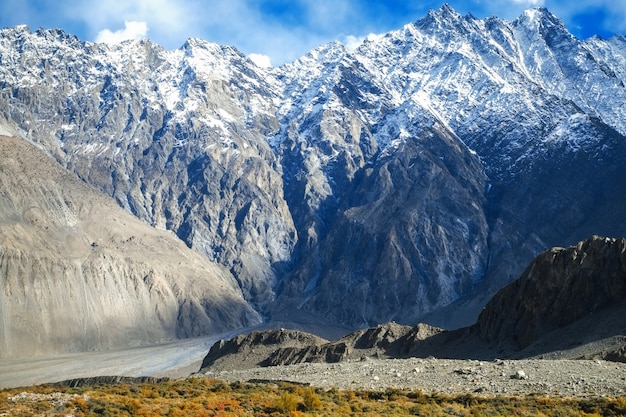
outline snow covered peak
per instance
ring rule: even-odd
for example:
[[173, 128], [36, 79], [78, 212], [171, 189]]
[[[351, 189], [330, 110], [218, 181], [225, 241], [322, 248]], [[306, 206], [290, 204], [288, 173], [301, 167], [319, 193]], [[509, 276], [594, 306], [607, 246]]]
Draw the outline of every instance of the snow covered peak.
[[215, 52], [222, 50], [222, 46], [199, 38], [188, 38], [186, 42], [182, 45], [180, 49], [184, 51], [188, 51], [192, 52], [199, 49], [202, 50], [211, 50]]
[[314, 60], [321, 63], [327, 63], [336, 62], [342, 59], [346, 55], [347, 51], [346, 47], [342, 43], [337, 41], [334, 41], [329, 43], [321, 45], [307, 53], [306, 55], [298, 60], [302, 62], [310, 60]]
[[430, 9], [427, 15], [424, 19], [431, 21], [452, 21], [460, 19], [462, 16], [453, 8], [447, 3], [445, 3], [437, 10]]
[[74, 35], [69, 34], [61, 29], [47, 29], [39, 28], [33, 33], [27, 25], [19, 25], [12, 28], [5, 28], [0, 31], [0, 39], [4, 42], [13, 42], [19, 40], [23, 41], [22, 45], [27, 45], [30, 49], [42, 51], [48, 49], [53, 45], [65, 45], [65, 47], [77, 48], [81, 48], [83, 43]]
[[79, 42], [79, 38], [74, 35], [66, 33], [63, 29], [46, 29], [40, 28], [34, 33], [39, 37], [53, 41], [58, 41], [71, 43], [75, 42]]
[[563, 26], [563, 22], [557, 17], [553, 14], [545, 7], [536, 7], [536, 8], [524, 10], [520, 16], [515, 20], [525, 23], [529, 27], [540, 27], [541, 25], [545, 25], [549, 26], [558, 25]]
[[431, 9], [425, 17], [415, 22], [415, 26], [426, 32], [447, 31], [465, 31], [463, 28], [470, 22], [474, 20], [474, 18], [470, 13], [464, 17], [456, 11], [456, 10], [446, 3], [441, 8], [436, 11]]
[[201, 58], [216, 57], [222, 57], [226, 59], [240, 59], [245, 56], [235, 48], [221, 45], [198, 38], [189, 38], [180, 49], [186, 57], [197, 57]]
[[437, 12], [438, 16], [445, 19], [457, 19], [461, 18], [461, 15], [453, 8], [447, 3], [444, 3]]
[[[317, 48], [312, 50], [302, 57], [296, 60], [292, 63], [287, 63], [282, 66], [276, 71], [283, 80], [285, 87], [285, 91], [289, 91], [295, 86], [300, 86], [309, 84], [319, 77], [325, 77], [347, 56], [348, 52], [346, 48], [342, 43], [336, 41], [321, 45]], [[301, 87], [295, 87], [296, 91]], [[290, 95], [296, 92], [288, 93]]]
[[25, 24], [21, 24], [13, 27], [7, 27], [0, 29], [0, 36], [3, 38], [10, 38], [26, 34], [30, 34], [31, 32], [29, 27]]
[[544, 7], [525, 10], [517, 19], [513, 21], [513, 26], [520, 28], [524, 28], [530, 38], [535, 37], [540, 37], [551, 46], [565, 46], [566, 43], [575, 39], [574, 35], [569, 32], [562, 20], [557, 17]]

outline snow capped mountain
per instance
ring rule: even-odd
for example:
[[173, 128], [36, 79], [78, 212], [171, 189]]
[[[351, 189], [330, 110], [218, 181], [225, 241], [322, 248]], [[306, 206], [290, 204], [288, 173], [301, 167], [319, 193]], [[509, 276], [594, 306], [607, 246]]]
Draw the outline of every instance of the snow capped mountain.
[[[189, 247], [232, 271], [247, 300], [270, 319], [325, 322], [353, 327], [391, 320], [411, 323], [428, 316], [438, 324], [470, 324], [490, 294], [516, 277], [533, 257], [550, 246], [571, 244], [593, 235], [625, 235], [626, 179], [626, 37], [577, 39], [545, 8], [527, 10], [515, 21], [463, 16], [447, 5], [421, 19], [376, 39], [369, 39], [352, 52], [339, 43], [326, 44], [279, 68], [260, 68], [235, 49], [192, 38], [178, 50], [168, 51], [147, 41], [132, 41], [114, 46], [86, 43], [57, 30], [3, 29], [0, 36], [0, 122], [45, 150], [82, 179], [115, 198], [121, 206], [156, 227], [174, 231]], [[447, 317], [445, 308], [465, 306]]]

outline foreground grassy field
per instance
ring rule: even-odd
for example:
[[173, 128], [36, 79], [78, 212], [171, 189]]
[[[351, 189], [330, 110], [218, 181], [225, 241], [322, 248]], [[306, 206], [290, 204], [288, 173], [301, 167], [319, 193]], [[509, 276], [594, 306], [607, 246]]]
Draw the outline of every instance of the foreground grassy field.
[[469, 395], [452, 396], [439, 394], [427, 394], [417, 391], [389, 390], [385, 391], [349, 390], [325, 390], [286, 383], [228, 383], [206, 378], [192, 378], [183, 380], [154, 383], [128, 384], [109, 384], [75, 388], [57, 385], [46, 385], [24, 388], [0, 390], [0, 416], [285, 416], [401, 416], [408, 415], [431, 416], [626, 416], [626, 398], [565, 399], [536, 396], [516, 397], [485, 397]]

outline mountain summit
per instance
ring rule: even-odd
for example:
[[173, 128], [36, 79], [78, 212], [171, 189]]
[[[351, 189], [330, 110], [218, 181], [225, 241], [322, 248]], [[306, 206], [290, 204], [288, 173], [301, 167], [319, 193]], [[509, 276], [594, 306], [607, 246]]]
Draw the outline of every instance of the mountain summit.
[[548, 9], [531, 9], [514, 21], [462, 16], [447, 5], [423, 18], [349, 51], [338, 42], [322, 46], [280, 68], [259, 68], [235, 49], [192, 38], [178, 50], [168, 51], [148, 41], [130, 41], [114, 46], [84, 42], [59, 30], [30, 31], [22, 27], [0, 30], [0, 123], [42, 149], [79, 178], [113, 198], [121, 207], [158, 229], [169, 230], [206, 259], [230, 271], [247, 302], [269, 320], [360, 327], [393, 320], [411, 324], [427, 317], [435, 325], [454, 327], [472, 323], [489, 296], [519, 275], [531, 259], [549, 247], [570, 245], [593, 235], [626, 236], [626, 136], [626, 39], [622, 38], [577, 40]]

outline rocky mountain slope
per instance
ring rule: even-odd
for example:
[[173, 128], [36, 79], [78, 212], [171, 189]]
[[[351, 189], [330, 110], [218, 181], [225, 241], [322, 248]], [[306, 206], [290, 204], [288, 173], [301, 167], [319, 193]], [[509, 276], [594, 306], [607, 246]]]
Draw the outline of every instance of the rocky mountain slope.
[[429, 357], [463, 359], [527, 358], [536, 357], [603, 359], [623, 362], [626, 345], [626, 248], [626, 239], [609, 239], [596, 236], [569, 248], [554, 248], [539, 255], [518, 279], [501, 290], [489, 301], [473, 326], [448, 332], [421, 323], [413, 327], [390, 323], [353, 332], [333, 342], [315, 339], [305, 333], [287, 330], [258, 332], [215, 343], [202, 362], [201, 372], [308, 363], [363, 361], [369, 358], [386, 358]]
[[0, 338], [0, 358], [104, 349], [154, 343], [182, 337], [191, 337], [249, 326], [259, 322], [260, 318], [244, 299], [234, 279], [226, 269], [210, 262], [186, 246], [170, 232], [156, 230], [117, 206], [114, 201], [82, 182], [35, 147], [22, 139], [0, 136]]
[[193, 250], [231, 271], [247, 301], [268, 319], [338, 324], [356, 328], [394, 320], [411, 325], [427, 316], [432, 323], [453, 328], [471, 324], [491, 295], [518, 276], [536, 255], [549, 247], [573, 244], [592, 235], [626, 236], [626, 165], [626, 38], [578, 40], [546, 9], [529, 9], [513, 22], [462, 16], [446, 5], [426, 17], [349, 51], [339, 43], [327, 44], [280, 68], [260, 69], [235, 49], [192, 38], [178, 50], [168, 51], [146, 40], [111, 46], [86, 43], [59, 30], [4, 29], [0, 33], [0, 118], [8, 128], [42, 147], [61, 164], [117, 201], [120, 206], [159, 229], [171, 230]]
[[[520, 348], [524, 348], [553, 330], [564, 327], [587, 316], [624, 302], [626, 298], [626, 240], [594, 237], [570, 248], [554, 248], [540, 255], [529, 265], [520, 278], [504, 288], [488, 303], [478, 318], [476, 329], [483, 340], [494, 343], [503, 343], [509, 339]], [[621, 332], [626, 335], [626, 327], [614, 329], [617, 333]]]

